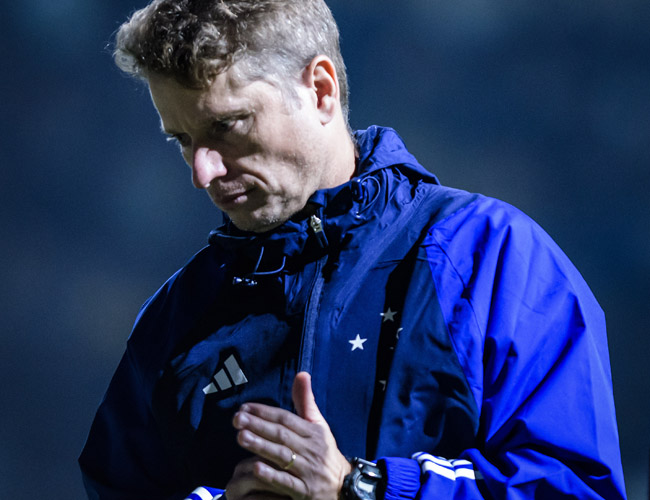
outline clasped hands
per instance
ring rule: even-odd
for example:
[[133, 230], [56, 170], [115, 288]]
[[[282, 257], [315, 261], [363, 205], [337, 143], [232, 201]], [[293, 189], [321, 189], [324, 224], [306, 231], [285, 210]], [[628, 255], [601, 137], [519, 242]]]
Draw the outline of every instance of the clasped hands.
[[316, 405], [311, 386], [311, 377], [306, 371], [296, 374], [292, 390], [292, 399], [298, 415], [283, 409], [256, 403], [245, 403], [234, 416], [233, 425], [238, 430], [237, 439], [240, 446], [255, 455], [237, 464], [230, 482], [226, 486], [227, 500], [264, 500], [289, 497], [295, 500], [337, 500], [345, 477], [352, 467], [339, 450], [329, 426]]

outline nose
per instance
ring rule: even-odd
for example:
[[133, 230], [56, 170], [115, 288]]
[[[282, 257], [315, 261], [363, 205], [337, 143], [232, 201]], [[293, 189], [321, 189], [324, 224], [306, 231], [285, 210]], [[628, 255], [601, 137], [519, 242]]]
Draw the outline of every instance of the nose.
[[207, 188], [214, 179], [225, 175], [227, 171], [223, 163], [223, 159], [219, 152], [213, 149], [206, 147], [198, 147], [193, 151], [192, 166], [192, 181], [195, 187], [201, 189]]

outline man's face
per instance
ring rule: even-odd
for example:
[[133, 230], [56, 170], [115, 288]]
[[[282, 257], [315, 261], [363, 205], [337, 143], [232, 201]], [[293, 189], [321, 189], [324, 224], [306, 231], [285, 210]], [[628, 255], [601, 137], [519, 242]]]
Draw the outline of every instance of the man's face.
[[296, 85], [297, 99], [287, 101], [277, 87], [265, 81], [241, 83], [231, 76], [232, 69], [219, 75], [208, 89], [200, 90], [185, 88], [171, 78], [155, 75], [149, 79], [150, 92], [155, 106], [159, 113], [164, 131], [179, 142], [184, 159], [192, 169], [192, 179], [196, 188], [205, 188], [215, 205], [225, 212], [240, 229], [259, 232], [269, 230], [279, 225], [303, 208], [312, 193], [323, 187], [327, 161], [319, 119], [315, 107], [315, 102], [306, 86]]

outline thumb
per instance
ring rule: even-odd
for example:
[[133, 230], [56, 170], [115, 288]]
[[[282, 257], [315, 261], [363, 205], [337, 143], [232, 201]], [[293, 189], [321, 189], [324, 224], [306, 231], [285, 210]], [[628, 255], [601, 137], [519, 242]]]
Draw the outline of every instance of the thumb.
[[309, 373], [304, 371], [298, 373], [294, 380], [292, 391], [292, 399], [298, 415], [302, 418], [313, 423], [324, 422], [324, 419], [316, 404], [311, 385], [311, 377]]

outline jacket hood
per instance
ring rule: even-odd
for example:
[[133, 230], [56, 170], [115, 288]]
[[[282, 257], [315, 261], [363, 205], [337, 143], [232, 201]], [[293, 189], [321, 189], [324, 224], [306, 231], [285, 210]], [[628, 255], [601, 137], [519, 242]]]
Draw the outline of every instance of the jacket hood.
[[[389, 225], [399, 211], [411, 201], [414, 186], [421, 182], [439, 184], [437, 178], [421, 166], [407, 150], [401, 138], [393, 129], [373, 126], [366, 130], [355, 132], [353, 138], [357, 144], [356, 177], [337, 187], [315, 191], [308, 201], [314, 208], [313, 215], [299, 220], [289, 220], [277, 228], [265, 233], [240, 231], [226, 216], [226, 223], [210, 233], [209, 240], [210, 245], [233, 254], [244, 267], [249, 269], [248, 278], [277, 273], [285, 269], [293, 260], [299, 267], [305, 260], [314, 260], [340, 246], [344, 240], [348, 245], [353, 243], [356, 229], [375, 223], [380, 225], [367, 230], [376, 230]], [[317, 237], [312, 226], [315, 215], [322, 225], [322, 234]]]
[[413, 176], [420, 177], [434, 183], [439, 184], [437, 177], [423, 167], [407, 149], [402, 139], [394, 129], [387, 127], [381, 127], [373, 125], [367, 129], [356, 131], [353, 136], [357, 146], [358, 157], [357, 162], [357, 171], [360, 176], [373, 172], [380, 169], [395, 166], [400, 166], [402, 170], [409, 170]]

